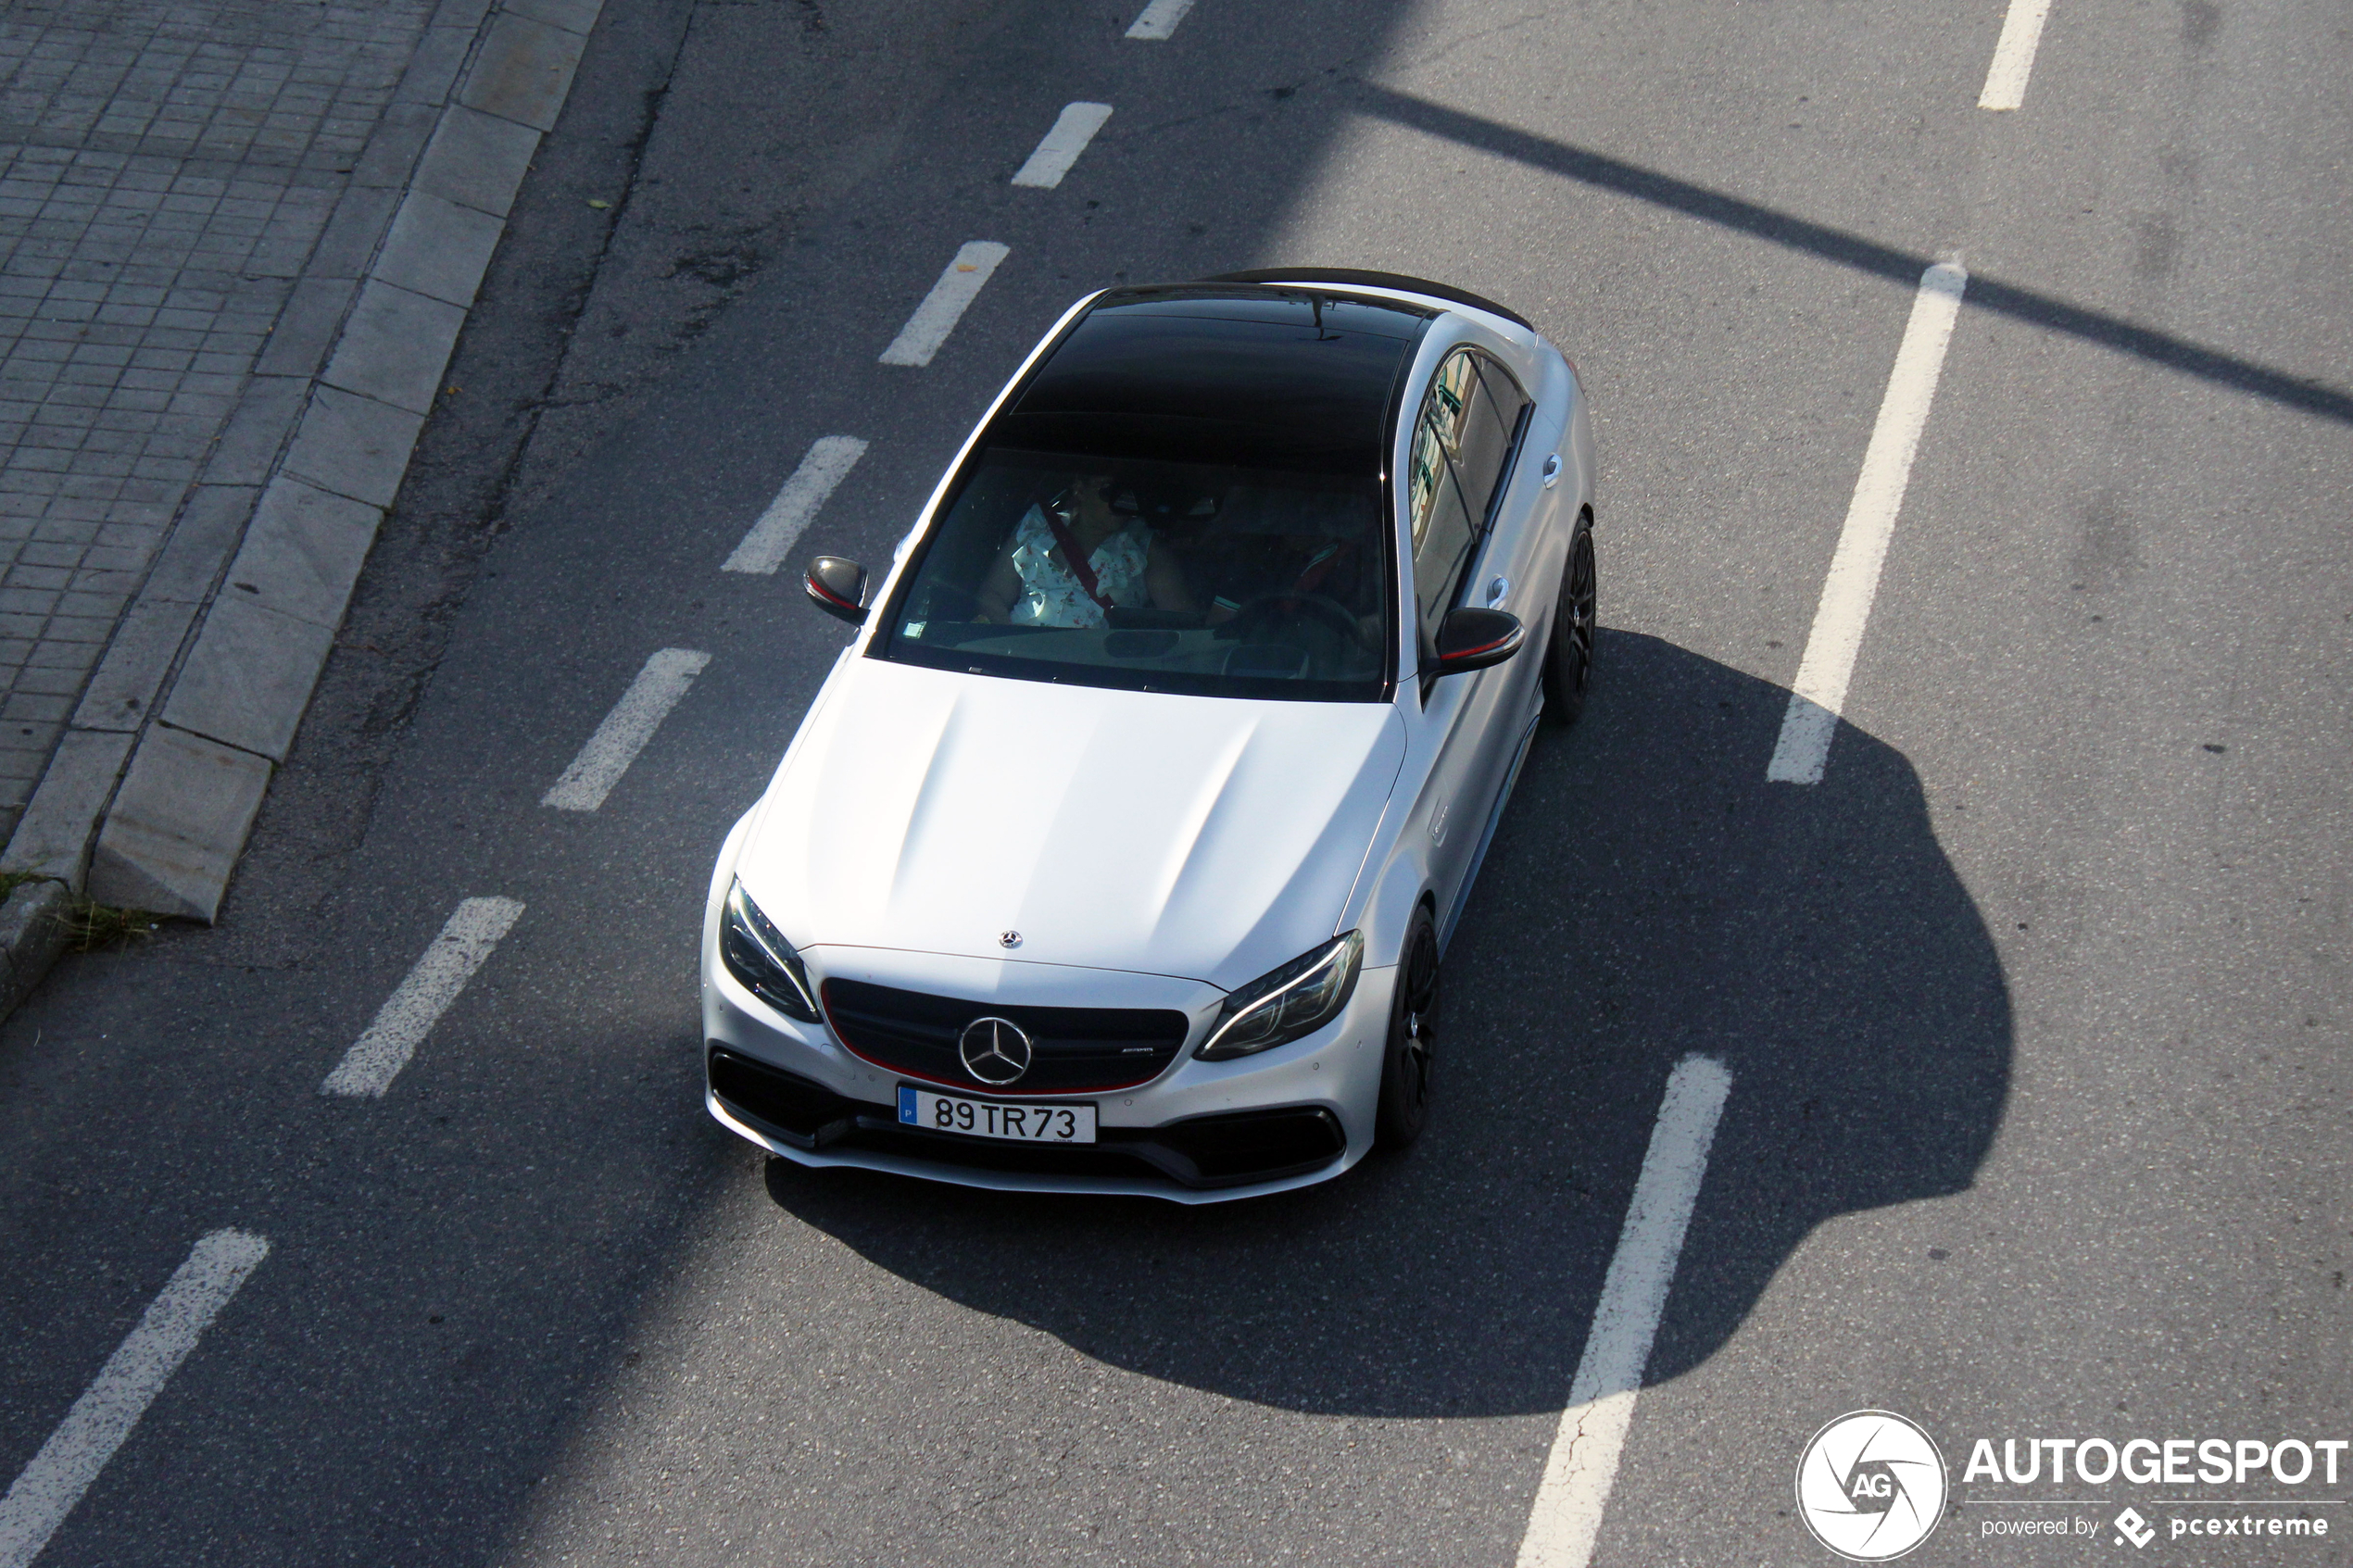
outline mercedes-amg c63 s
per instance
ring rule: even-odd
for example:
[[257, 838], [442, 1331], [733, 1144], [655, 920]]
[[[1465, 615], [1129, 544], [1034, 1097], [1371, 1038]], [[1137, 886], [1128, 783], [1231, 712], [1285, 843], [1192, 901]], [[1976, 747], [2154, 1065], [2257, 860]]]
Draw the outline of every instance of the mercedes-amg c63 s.
[[1541, 715], [1572, 721], [1583, 703], [1594, 636], [1591, 424], [1575, 369], [1518, 315], [1458, 289], [1384, 273], [1288, 270], [1098, 293], [1076, 305], [1029, 357], [973, 433], [877, 584], [854, 562], [818, 557], [804, 583], [812, 602], [857, 628], [761, 797], [728, 834], [709, 890], [701, 982], [710, 1112], [740, 1135], [802, 1165], [853, 1165], [984, 1186], [1225, 1199], [1327, 1180], [1378, 1148], [1411, 1144], [1429, 1114], [1441, 961]]

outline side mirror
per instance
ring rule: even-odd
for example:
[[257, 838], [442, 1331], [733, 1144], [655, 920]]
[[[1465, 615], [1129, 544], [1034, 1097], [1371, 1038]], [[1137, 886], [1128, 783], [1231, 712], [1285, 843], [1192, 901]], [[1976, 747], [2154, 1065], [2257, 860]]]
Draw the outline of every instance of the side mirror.
[[852, 625], [862, 625], [868, 615], [864, 602], [866, 573], [862, 566], [842, 558], [819, 556], [811, 562], [804, 578], [805, 590], [812, 602], [823, 611]]
[[1448, 614], [1439, 630], [1435, 655], [1423, 663], [1423, 675], [1441, 676], [1479, 670], [1504, 662], [1519, 651], [1525, 639], [1525, 628], [1516, 617], [1501, 610], [1460, 607]]

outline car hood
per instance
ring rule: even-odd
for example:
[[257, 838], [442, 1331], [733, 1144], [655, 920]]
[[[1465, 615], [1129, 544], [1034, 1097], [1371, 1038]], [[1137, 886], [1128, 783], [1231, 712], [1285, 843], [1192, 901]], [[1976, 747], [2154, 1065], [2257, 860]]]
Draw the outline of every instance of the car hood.
[[839, 666], [772, 784], [735, 868], [749, 894], [795, 944], [885, 947], [1185, 976], [1231, 989], [1329, 938], [1396, 780], [1404, 747], [1403, 726], [1388, 705], [1252, 701], [1109, 690], [951, 673], [852, 656]]

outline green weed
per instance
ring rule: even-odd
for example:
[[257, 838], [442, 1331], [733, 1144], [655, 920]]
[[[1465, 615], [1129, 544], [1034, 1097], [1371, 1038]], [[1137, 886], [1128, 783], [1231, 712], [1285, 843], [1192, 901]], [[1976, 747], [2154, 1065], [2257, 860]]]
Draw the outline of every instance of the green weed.
[[[153, 935], [160, 927], [160, 919], [151, 912], [100, 904], [80, 894], [69, 892], [68, 910], [64, 922], [69, 949], [78, 952], [90, 952], [120, 947]], [[0, 873], [0, 901], [28, 884], [45, 881], [62, 884], [61, 879], [31, 872]]]
[[76, 895], [66, 920], [69, 949], [79, 952], [88, 952], [120, 947], [153, 935], [160, 927], [160, 918], [147, 911], [103, 905]]

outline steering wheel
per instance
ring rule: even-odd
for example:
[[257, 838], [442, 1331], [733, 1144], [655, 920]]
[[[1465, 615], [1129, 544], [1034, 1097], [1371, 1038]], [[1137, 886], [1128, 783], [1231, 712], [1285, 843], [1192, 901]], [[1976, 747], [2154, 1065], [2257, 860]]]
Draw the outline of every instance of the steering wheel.
[[1312, 617], [1342, 633], [1353, 646], [1365, 646], [1365, 637], [1355, 614], [1332, 596], [1317, 593], [1286, 590], [1257, 595], [1241, 605], [1227, 623], [1227, 627], [1241, 624], [1257, 612], [1273, 609], [1276, 606], [1288, 606], [1297, 610], [1313, 612]]

